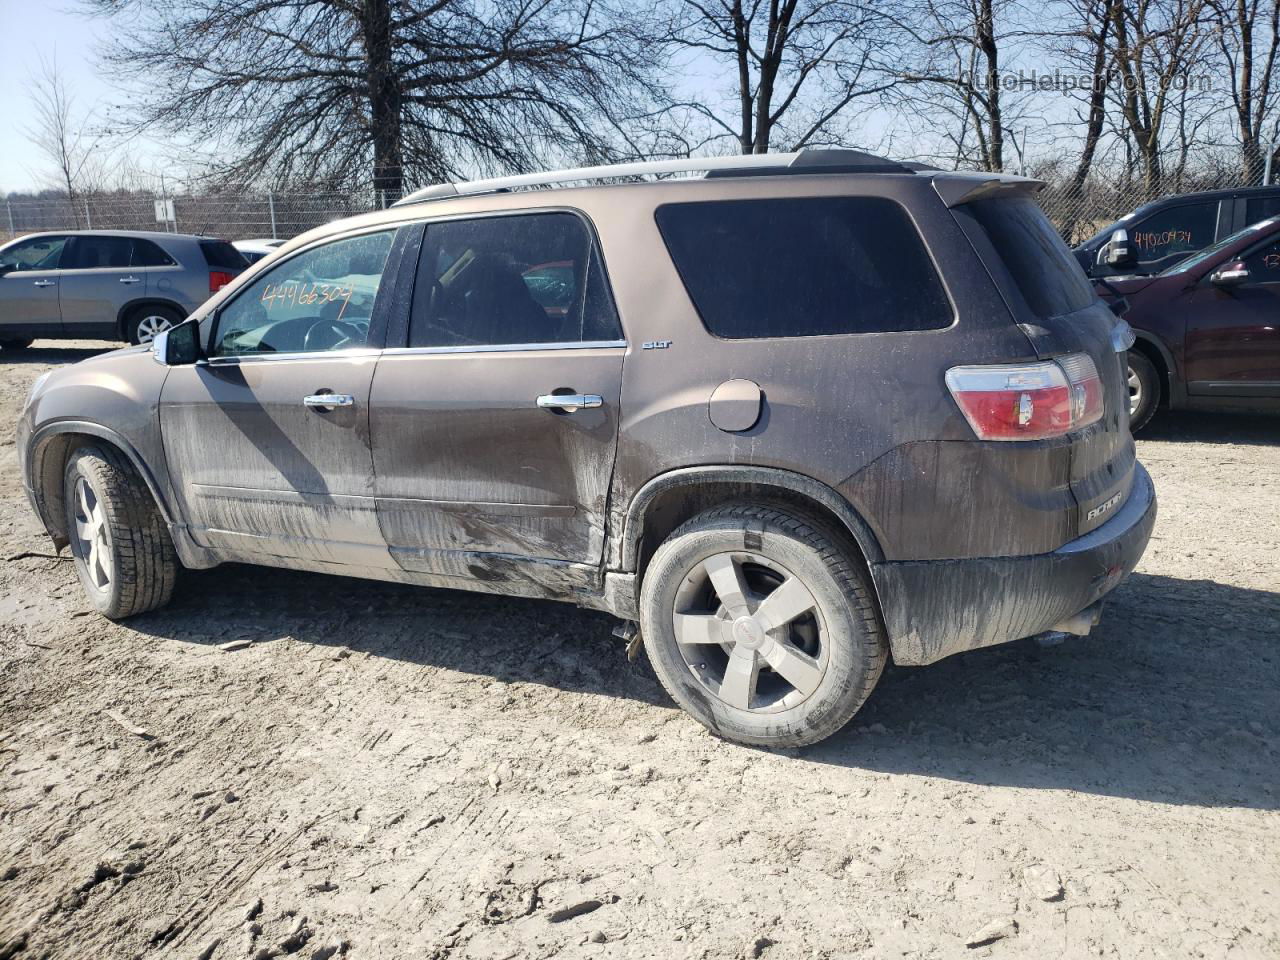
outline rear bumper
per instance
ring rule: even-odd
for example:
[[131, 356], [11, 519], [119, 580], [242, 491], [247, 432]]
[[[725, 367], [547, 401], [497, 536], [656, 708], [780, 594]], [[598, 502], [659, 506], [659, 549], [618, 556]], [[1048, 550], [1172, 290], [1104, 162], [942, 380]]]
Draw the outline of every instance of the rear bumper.
[[1136, 464], [1130, 496], [1115, 516], [1100, 527], [1050, 553], [1031, 556], [924, 561], [886, 562], [871, 566], [895, 662], [904, 665], [925, 665], [959, 652], [1002, 643], [1045, 632], [1102, 599], [1131, 572], [1147, 547], [1156, 517], [1156, 499], [1151, 479], [1141, 464]]

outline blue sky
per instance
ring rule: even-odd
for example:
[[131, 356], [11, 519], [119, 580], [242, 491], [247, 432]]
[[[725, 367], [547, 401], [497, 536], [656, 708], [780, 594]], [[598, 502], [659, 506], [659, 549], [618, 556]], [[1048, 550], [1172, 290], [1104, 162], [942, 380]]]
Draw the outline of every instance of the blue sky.
[[71, 12], [72, 4], [46, 0], [0, 0], [0, 90], [4, 90], [0, 129], [0, 192], [43, 186], [48, 179], [46, 164], [26, 134], [34, 119], [32, 106], [28, 92], [31, 75], [39, 71], [41, 57], [55, 61], [80, 110], [89, 110], [104, 103], [109, 90], [95, 72], [92, 60], [93, 37], [102, 25]]
[[[103, 119], [116, 92], [95, 70], [95, 41], [109, 25], [79, 13], [74, 0], [0, 0], [0, 127], [0, 193], [56, 185], [48, 162], [31, 142], [28, 133], [35, 119], [29, 91], [31, 76], [39, 72], [42, 58], [55, 61], [79, 113], [91, 112]], [[915, 156], [931, 139], [928, 130], [900, 112], [854, 106], [849, 114], [858, 119], [852, 136], [860, 146], [908, 157]], [[686, 87], [716, 89], [715, 67], [697, 68], [696, 61], [682, 65]], [[146, 162], [160, 155], [162, 148], [137, 141], [129, 148], [133, 157], [145, 166], [167, 165]], [[1050, 113], [1065, 114], [1072, 102], [1053, 95], [1045, 105]], [[1032, 128], [1030, 149], [1035, 152], [1039, 124], [1034, 120], [1018, 122], [1020, 129]], [[1016, 69], [1018, 58], [1006, 56], [1007, 69]]]

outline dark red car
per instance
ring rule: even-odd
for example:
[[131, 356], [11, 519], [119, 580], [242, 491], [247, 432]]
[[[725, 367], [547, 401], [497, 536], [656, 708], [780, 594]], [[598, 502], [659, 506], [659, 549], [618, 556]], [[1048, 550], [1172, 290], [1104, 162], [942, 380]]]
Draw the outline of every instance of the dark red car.
[[1132, 429], [1140, 430], [1163, 402], [1171, 409], [1228, 410], [1280, 413], [1280, 216], [1247, 227], [1154, 276], [1112, 278], [1098, 283], [1099, 296], [1113, 304], [1122, 297], [1130, 304], [1125, 317], [1136, 333], [1128, 368]]

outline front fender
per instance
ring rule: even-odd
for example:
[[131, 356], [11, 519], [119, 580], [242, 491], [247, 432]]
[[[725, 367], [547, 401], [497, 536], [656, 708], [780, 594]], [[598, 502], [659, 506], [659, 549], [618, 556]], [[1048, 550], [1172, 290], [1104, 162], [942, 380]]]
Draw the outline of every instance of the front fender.
[[158, 400], [169, 369], [154, 362], [148, 348], [128, 348], [106, 353], [54, 371], [35, 396], [23, 416], [20, 431], [24, 484], [43, 523], [56, 543], [66, 542], [62, 516], [62, 470], [75, 436], [94, 437], [113, 444], [126, 454], [147, 484], [165, 520], [171, 527], [182, 522], [172, 507], [177, 502], [170, 485], [158, 419]]

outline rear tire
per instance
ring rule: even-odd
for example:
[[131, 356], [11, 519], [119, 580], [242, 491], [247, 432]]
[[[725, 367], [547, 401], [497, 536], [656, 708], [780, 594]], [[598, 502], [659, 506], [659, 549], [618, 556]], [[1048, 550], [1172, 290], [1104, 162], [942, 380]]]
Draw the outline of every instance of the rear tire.
[[170, 601], [179, 565], [170, 536], [149, 489], [131, 463], [115, 447], [89, 446], [74, 451], [64, 471], [64, 493], [66, 528], [76, 569], [88, 598], [98, 612], [111, 619], [121, 619], [158, 608]]
[[15, 352], [23, 350], [31, 346], [33, 342], [33, 338], [20, 338], [18, 339], [0, 339], [0, 351], [9, 352]]
[[740, 504], [707, 510], [681, 526], [659, 547], [645, 571], [639, 609], [645, 648], [656, 673], [673, 699], [711, 732], [736, 743], [773, 748], [811, 745], [835, 733], [849, 721], [872, 692], [889, 654], [868, 582], [836, 532], [772, 506]]
[[158, 333], [178, 325], [184, 318], [173, 308], [161, 306], [145, 306], [132, 311], [126, 324], [126, 335], [129, 342], [135, 344], [150, 342]]
[[1148, 423], [1158, 409], [1162, 395], [1162, 386], [1159, 372], [1149, 358], [1139, 351], [1129, 350], [1127, 356], [1127, 377], [1130, 401], [1130, 418], [1131, 432], [1136, 434]]

